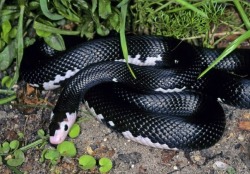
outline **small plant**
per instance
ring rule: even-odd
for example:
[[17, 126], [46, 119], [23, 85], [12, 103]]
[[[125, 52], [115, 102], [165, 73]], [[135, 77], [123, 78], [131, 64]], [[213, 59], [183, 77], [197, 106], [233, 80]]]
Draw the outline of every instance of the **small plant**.
[[99, 160], [99, 164], [101, 167], [100, 166], [99, 170], [101, 173], [105, 173], [109, 172], [112, 168], [113, 167], [112, 162], [109, 158], [102, 158]]
[[[24, 163], [25, 159], [24, 151], [28, 150], [28, 149], [36, 147], [41, 144], [46, 144], [48, 139], [43, 130], [39, 130], [38, 133], [38, 137], [39, 135], [40, 139], [34, 142], [22, 147], [20, 147], [20, 141], [18, 140], [13, 140], [9, 142], [6, 141], [1, 144], [0, 145], [0, 165], [4, 164], [16, 173], [21, 173], [16, 167], [20, 166]], [[23, 133], [19, 132], [18, 135], [19, 135], [19, 139], [22, 139], [23, 137]]]
[[74, 157], [76, 154], [76, 148], [73, 142], [67, 141], [63, 141], [65, 142], [60, 143], [57, 147], [58, 152], [63, 156], [68, 157]]
[[44, 149], [41, 156], [40, 161], [40, 162], [44, 162], [46, 158], [48, 160], [49, 160], [52, 165], [56, 165], [59, 161], [61, 157], [60, 153], [55, 149]]
[[[71, 158], [76, 156], [77, 152], [76, 148], [74, 143], [70, 141], [64, 141], [58, 145], [56, 149], [44, 149], [41, 156], [40, 161], [40, 162], [44, 162], [45, 160], [49, 160], [51, 165], [57, 165], [62, 157], [69, 157]], [[96, 160], [93, 156], [89, 155], [83, 155], [78, 159], [79, 167], [85, 170], [91, 170], [95, 169], [97, 165], [97, 161]], [[102, 158], [98, 161], [99, 167], [99, 172], [101, 173], [105, 173], [109, 172], [112, 168], [112, 162], [110, 159], [106, 158]], [[72, 127], [69, 132], [69, 137], [74, 138], [78, 136], [80, 132], [80, 128], [79, 124], [75, 123]], [[40, 137], [43, 137], [44, 133], [42, 130], [38, 133]]]
[[78, 162], [79, 160], [80, 167], [84, 170], [89, 170], [94, 169], [96, 165], [96, 161], [94, 157], [90, 155], [83, 155], [79, 158]]
[[[8, 164], [6, 165], [17, 167], [15, 166], [19, 166], [24, 162], [25, 158], [24, 153], [19, 149], [18, 149], [20, 144], [18, 140], [14, 140], [10, 142], [10, 143], [6, 141], [7, 142], [3, 142], [0, 146], [0, 161], [2, 162], [4, 161]], [[5, 158], [2, 157], [6, 156], [5, 157]]]
[[[92, 170], [96, 167], [96, 163], [97, 163], [95, 158], [93, 156], [89, 155], [82, 155], [79, 159], [79, 163], [81, 168], [84, 170]], [[105, 173], [109, 172], [112, 168], [113, 164], [112, 166], [112, 161], [108, 158], [104, 158], [106, 157], [99, 159], [98, 164], [99, 162], [100, 167], [99, 168], [99, 172], [101, 173]]]
[[71, 138], [75, 138], [79, 136], [80, 132], [80, 128], [79, 124], [75, 123], [76, 124], [72, 124], [74, 125], [72, 126], [70, 131], [69, 132], [69, 137]]
[[[40, 161], [40, 162], [44, 162], [45, 160], [45, 159], [50, 161], [50, 164], [55, 165], [60, 161], [61, 157], [74, 157], [76, 154], [77, 153], [76, 148], [73, 142], [68, 141], [64, 141], [58, 145], [56, 149], [44, 149], [41, 156]], [[75, 136], [78, 131], [78, 130], [74, 130], [77, 129], [78, 129], [78, 128], [74, 128], [72, 131], [72, 127], [70, 131], [71, 132], [73, 131], [73, 136], [74, 134]], [[79, 126], [79, 132], [80, 132], [80, 128]], [[80, 126], [78, 124], [76, 125]]]

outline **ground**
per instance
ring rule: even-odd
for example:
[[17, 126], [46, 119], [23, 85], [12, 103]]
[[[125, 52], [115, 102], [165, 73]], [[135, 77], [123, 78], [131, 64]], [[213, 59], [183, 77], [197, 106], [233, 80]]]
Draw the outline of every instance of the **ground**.
[[[89, 114], [85, 109], [83, 104], [78, 115], [88, 118], [87, 121], [81, 122], [81, 132], [80, 136], [73, 140], [76, 144], [77, 150], [77, 157], [83, 154], [91, 154], [97, 158], [104, 157], [109, 157], [112, 161], [114, 166], [110, 173], [117, 174], [135, 173], [142, 174], [146, 173], [151, 174], [155, 173], [159, 174], [163, 173], [166, 174], [175, 173], [173, 174], [198, 173], [219, 174], [230, 173], [245, 174], [250, 173], [250, 149], [249, 142], [250, 138], [249, 131], [244, 130], [250, 128], [243, 124], [250, 120], [250, 110], [242, 110], [223, 105], [226, 115], [227, 123], [225, 132], [221, 140], [211, 148], [199, 151], [190, 152], [163, 150], [144, 146], [126, 139], [120, 135], [112, 131]], [[24, 143], [29, 144], [37, 139], [37, 130], [42, 128], [47, 131], [51, 107], [42, 107], [38, 108], [23, 106], [19, 104], [12, 103], [0, 106], [0, 142], [16, 139], [19, 131], [24, 133]], [[56, 166], [51, 166], [47, 160], [45, 163], [38, 162], [41, 156], [42, 150], [37, 148], [33, 148], [25, 152], [26, 159], [20, 170], [27, 173], [98, 173], [97, 170], [86, 172], [79, 168], [77, 158], [63, 158]], [[43, 92], [39, 98], [47, 98], [46, 102], [54, 105], [59, 92], [58, 90], [55, 92]], [[4, 165], [0, 165], [0, 173], [11, 173], [11, 171]], [[30, 96], [36, 99], [37, 93]], [[47, 144], [45, 148], [51, 148]], [[31, 101], [34, 99], [28, 99]]]

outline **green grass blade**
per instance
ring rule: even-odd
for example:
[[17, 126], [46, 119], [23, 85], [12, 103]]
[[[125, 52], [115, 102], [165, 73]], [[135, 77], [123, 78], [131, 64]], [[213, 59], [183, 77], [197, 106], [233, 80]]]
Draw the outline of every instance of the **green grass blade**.
[[[120, 33], [120, 39], [123, 55], [125, 59], [129, 70], [134, 78], [136, 78], [136, 77], [132, 69], [128, 63], [128, 51], [127, 46], [125, 33], [126, 23], [126, 18], [128, 5], [128, 1], [126, 0], [125, 0], [121, 2], [118, 6], [120, 5], [121, 9], [121, 16]], [[123, 2], [125, 1], [126, 3]]]
[[228, 45], [228, 46], [217, 59], [212, 62], [199, 76], [198, 78], [201, 78], [203, 76], [210, 70], [225, 57], [229, 54], [235, 49], [244, 41], [250, 38], [250, 30], [246, 32], [240, 36]]
[[240, 0], [234, 0], [234, 2], [233, 0], [234, 4], [236, 7], [245, 25], [248, 30], [250, 30], [250, 23], [248, 18], [239, 1]]
[[204, 18], [208, 18], [207, 14], [197, 8], [191, 4], [189, 3], [185, 0], [176, 0], [176, 2], [186, 7], [191, 10], [204, 17]]
[[0, 105], [5, 104], [17, 98], [16, 95], [13, 95], [5, 98], [1, 98], [0, 101]]

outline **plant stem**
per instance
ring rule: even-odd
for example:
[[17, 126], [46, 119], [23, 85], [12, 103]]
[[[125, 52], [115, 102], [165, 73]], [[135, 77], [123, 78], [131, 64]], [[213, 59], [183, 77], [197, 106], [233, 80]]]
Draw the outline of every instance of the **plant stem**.
[[16, 92], [12, 90], [8, 90], [0, 89], [0, 94], [6, 94], [11, 95], [16, 93]]
[[241, 5], [239, 1], [240, 0], [235, 0], [233, 1], [238, 11], [239, 12], [242, 19], [247, 29], [250, 30], [250, 23], [248, 18]]
[[46, 141], [44, 139], [40, 139], [27, 145], [20, 148], [19, 149], [23, 151], [25, 151], [31, 148], [33, 148], [40, 144], [44, 143]]

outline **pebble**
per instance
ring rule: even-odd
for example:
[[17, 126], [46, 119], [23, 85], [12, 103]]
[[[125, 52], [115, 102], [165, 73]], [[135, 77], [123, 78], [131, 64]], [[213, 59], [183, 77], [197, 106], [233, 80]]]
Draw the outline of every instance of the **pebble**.
[[244, 141], [244, 137], [241, 133], [238, 137], [238, 140], [243, 141]]
[[200, 161], [201, 159], [201, 157], [199, 156], [194, 156], [194, 160], [196, 161]]
[[213, 164], [213, 168], [216, 170], [226, 171], [229, 167], [229, 165], [221, 161], [217, 161]]

